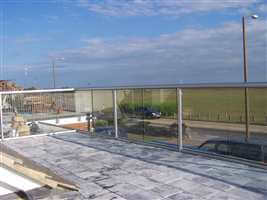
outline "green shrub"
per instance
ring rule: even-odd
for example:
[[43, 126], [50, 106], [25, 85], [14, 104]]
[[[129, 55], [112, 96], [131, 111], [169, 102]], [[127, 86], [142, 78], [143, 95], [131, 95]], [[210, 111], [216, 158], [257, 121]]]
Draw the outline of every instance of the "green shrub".
[[176, 103], [172, 102], [165, 102], [158, 105], [155, 105], [162, 114], [162, 115], [167, 116], [173, 116], [176, 112], [177, 108]]
[[97, 120], [95, 124], [96, 127], [107, 126], [108, 126], [108, 121], [104, 120]]
[[108, 125], [114, 125], [114, 120], [112, 119], [108, 119], [107, 121]]

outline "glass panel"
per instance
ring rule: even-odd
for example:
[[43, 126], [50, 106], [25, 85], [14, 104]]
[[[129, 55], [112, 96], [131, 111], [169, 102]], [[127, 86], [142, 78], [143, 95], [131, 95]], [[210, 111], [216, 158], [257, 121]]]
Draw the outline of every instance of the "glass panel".
[[63, 127], [70, 129], [73, 129], [84, 132], [84, 131], [88, 132], [88, 115], [89, 117], [91, 112], [92, 114], [92, 94], [91, 90], [84, 90], [82, 91], [75, 91], [74, 96], [74, 98], [66, 97], [65, 98], [64, 103], [65, 101], [68, 106], [69, 104], [68, 109], [70, 111], [70, 115], [69, 120], [64, 123]]
[[93, 105], [93, 114], [96, 119], [94, 123], [95, 131], [96, 134], [101, 135], [111, 136], [115, 136], [114, 127], [114, 123], [113, 104], [113, 95], [111, 90], [94, 90], [92, 91], [93, 97], [93, 101], [92, 99]]
[[[248, 91], [249, 95], [250, 107], [250, 123], [256, 125], [265, 125], [265, 132], [267, 129], [266, 130], [267, 122], [267, 88], [249, 88]], [[256, 131], [256, 129], [252, 129], [255, 127], [253, 126], [251, 127], [252, 131]]]
[[144, 117], [145, 131], [145, 142], [150, 142], [162, 145], [165, 145], [169, 147], [173, 147], [177, 148], [177, 100], [176, 89], [144, 89], [144, 105], [142, 109]]
[[[215, 89], [187, 89], [183, 90], [183, 114], [184, 122], [186, 126], [183, 141], [185, 147], [211, 152], [223, 155], [229, 155], [234, 157], [256, 161], [263, 162], [265, 157], [264, 149], [264, 145], [267, 145], [266, 112], [266, 100], [267, 96], [266, 89], [256, 88], [258, 89], [250, 88], [248, 90], [249, 104], [250, 136], [248, 140], [247, 139], [245, 127], [245, 89], [229, 88], [217, 88]], [[212, 146], [212, 148], [208, 148], [208, 146]]]
[[143, 90], [141, 89], [133, 89], [129, 90], [119, 90], [117, 91], [117, 95], [118, 113], [121, 113], [118, 118], [119, 136], [120, 137], [124, 138], [128, 138], [130, 140], [136, 140], [143, 141], [144, 127], [143, 114], [141, 110], [139, 109], [142, 107], [143, 103]]
[[230, 138], [234, 140], [235, 138], [244, 140], [244, 125], [240, 124], [244, 122], [244, 89], [233, 89], [218, 88], [214, 89], [187, 89], [183, 90], [183, 115], [185, 126], [185, 131], [183, 139], [184, 147], [197, 148], [205, 142], [214, 140], [215, 143], [220, 140], [224, 143], [228, 142]]
[[[260, 148], [258, 145], [257, 149], [251, 147], [249, 150], [250, 157], [254, 157], [256, 158], [267, 165], [267, 149], [266, 151], [267, 143], [267, 88], [249, 88], [248, 91], [249, 96], [250, 124], [250, 134], [251, 136], [249, 141], [250, 143], [259, 144]], [[262, 153], [261, 157], [259, 154], [262, 152]]]

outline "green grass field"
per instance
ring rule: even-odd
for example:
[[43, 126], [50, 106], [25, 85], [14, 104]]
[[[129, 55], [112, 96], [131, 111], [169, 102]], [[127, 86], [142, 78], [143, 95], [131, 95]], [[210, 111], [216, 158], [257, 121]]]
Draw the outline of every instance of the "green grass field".
[[[183, 100], [185, 113], [194, 113], [195, 117], [200, 118], [200, 120], [210, 118], [211, 120], [218, 121], [243, 122], [245, 121], [244, 89], [209, 89], [189, 90], [189, 89], [184, 91], [184, 96]], [[256, 89], [252, 88], [254, 89], [249, 89], [249, 99], [250, 121], [256, 123], [262, 124], [266, 123], [267, 111], [267, 89]]]
[[[215, 88], [217, 89], [183, 89], [183, 115], [184, 119], [211, 121], [219, 121], [240, 123], [244, 123], [245, 119], [244, 104], [244, 89], [225, 88], [221, 89]], [[160, 89], [144, 90], [138, 89], [136, 90], [129, 90], [126, 94], [124, 91], [124, 97], [120, 104], [121, 107], [126, 106], [129, 110], [133, 110], [134, 108], [142, 105], [152, 107], [160, 110], [165, 117], [170, 117], [175, 116], [177, 108], [176, 106], [177, 98], [175, 89]], [[258, 124], [267, 124], [267, 89], [263, 88], [251, 88], [249, 91], [249, 97], [250, 119], [251, 123]]]

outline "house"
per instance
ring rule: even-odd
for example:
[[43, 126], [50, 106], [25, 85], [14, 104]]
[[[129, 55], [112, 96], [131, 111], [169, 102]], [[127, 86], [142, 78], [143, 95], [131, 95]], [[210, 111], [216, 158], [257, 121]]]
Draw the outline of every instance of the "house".
[[12, 91], [23, 90], [23, 87], [17, 86], [15, 83], [8, 80], [0, 80], [0, 91]]

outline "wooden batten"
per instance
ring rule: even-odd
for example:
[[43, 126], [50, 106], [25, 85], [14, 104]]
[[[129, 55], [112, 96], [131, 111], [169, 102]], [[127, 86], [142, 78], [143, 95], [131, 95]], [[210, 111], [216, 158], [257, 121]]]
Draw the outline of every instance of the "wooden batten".
[[6, 147], [5, 147], [3, 148], [2, 149], [2, 165], [15, 171], [25, 176], [30, 178], [35, 181], [43, 185], [47, 186], [61, 190], [69, 190], [78, 191], [79, 189], [75, 184], [59, 176], [48, 169], [42, 166], [38, 166], [32, 161], [22, 156], [16, 152], [13, 151]]

